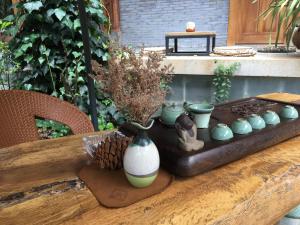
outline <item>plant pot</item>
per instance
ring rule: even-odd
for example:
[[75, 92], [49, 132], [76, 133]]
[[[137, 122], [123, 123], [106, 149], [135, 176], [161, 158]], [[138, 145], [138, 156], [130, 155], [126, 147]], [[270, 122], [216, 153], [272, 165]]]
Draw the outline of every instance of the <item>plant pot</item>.
[[300, 27], [298, 27], [293, 34], [292, 41], [294, 45], [297, 49], [300, 49]]
[[158, 174], [160, 161], [158, 151], [156, 146], [152, 140], [148, 137], [147, 132], [153, 125], [154, 121], [152, 120], [146, 128], [141, 125], [133, 122], [132, 125], [138, 129], [138, 134], [134, 137], [133, 141], [127, 148], [125, 152], [123, 161], [124, 171], [127, 178], [130, 184], [135, 187], [140, 188], [146, 187], [152, 184], [156, 178]]

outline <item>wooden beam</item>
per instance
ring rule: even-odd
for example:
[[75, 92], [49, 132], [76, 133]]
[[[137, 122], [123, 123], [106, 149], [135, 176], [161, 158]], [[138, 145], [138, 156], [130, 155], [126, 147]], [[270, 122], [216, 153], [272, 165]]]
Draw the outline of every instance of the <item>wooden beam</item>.
[[121, 31], [120, 30], [120, 9], [119, 0], [104, 0], [104, 3], [107, 10], [107, 12], [109, 15], [112, 27], [112, 31], [117, 32]]
[[237, 18], [238, 10], [238, 0], [230, 0], [229, 5], [229, 13], [228, 24], [228, 28], [227, 45], [230, 46], [235, 45], [236, 41], [235, 39], [236, 35], [235, 35], [239, 26], [237, 26], [238, 21], [234, 20], [234, 18]]
[[[14, 5], [20, 2], [20, 0], [12, 0], [12, 4]], [[14, 6], [13, 9], [14, 13], [18, 12], [17, 11], [17, 10]]]

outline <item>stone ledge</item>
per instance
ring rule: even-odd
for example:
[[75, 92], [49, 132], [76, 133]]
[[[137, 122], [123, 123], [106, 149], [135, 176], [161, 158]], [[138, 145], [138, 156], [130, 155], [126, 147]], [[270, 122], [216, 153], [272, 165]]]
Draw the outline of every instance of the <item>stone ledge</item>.
[[191, 75], [212, 75], [215, 68], [218, 63], [230, 64], [234, 62], [238, 62], [241, 63], [241, 68], [237, 71], [236, 76], [243, 76], [266, 77], [300, 77], [300, 52], [292, 54], [259, 54], [253, 57], [231, 57], [189, 56], [169, 56], [165, 57], [164, 62], [167, 64], [172, 63], [174, 67], [174, 73], [180, 75], [178, 74]]

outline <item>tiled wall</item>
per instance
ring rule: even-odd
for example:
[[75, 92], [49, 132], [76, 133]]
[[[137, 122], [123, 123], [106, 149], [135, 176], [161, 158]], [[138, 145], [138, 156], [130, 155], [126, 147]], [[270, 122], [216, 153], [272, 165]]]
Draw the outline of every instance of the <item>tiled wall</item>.
[[123, 44], [131, 45], [135, 47], [139, 47], [143, 45], [153, 47], [164, 46], [164, 38], [165, 32], [181, 31], [185, 31], [185, 25], [187, 21], [194, 21], [198, 31], [215, 31], [217, 34], [217, 46], [226, 45], [227, 36], [229, 0], [120, 0], [121, 26], [121, 40]]

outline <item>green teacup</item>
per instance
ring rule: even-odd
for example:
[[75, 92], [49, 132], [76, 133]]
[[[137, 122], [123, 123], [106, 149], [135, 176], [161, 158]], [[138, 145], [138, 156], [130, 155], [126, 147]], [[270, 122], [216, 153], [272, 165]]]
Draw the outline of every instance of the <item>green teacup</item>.
[[193, 119], [196, 124], [197, 128], [207, 128], [209, 127], [209, 123], [212, 110], [213, 112], [214, 107], [212, 104], [204, 103], [194, 103], [190, 104], [186, 104], [185, 106], [188, 112], [189, 112]]
[[269, 110], [268, 110], [263, 114], [263, 118], [266, 123], [266, 124], [271, 125], [276, 125], [280, 123], [280, 119], [277, 113], [273, 111]]
[[299, 117], [298, 112], [296, 108], [290, 105], [286, 105], [281, 109], [280, 114], [280, 115], [282, 118], [289, 119], [297, 119]]
[[252, 132], [252, 128], [250, 124], [247, 120], [242, 118], [239, 118], [233, 122], [231, 126], [233, 132], [237, 134], [243, 135], [244, 134], [248, 134]]
[[216, 125], [211, 131], [212, 138], [216, 140], [225, 141], [230, 139], [233, 138], [233, 133], [231, 129], [225, 124], [220, 123]]
[[250, 124], [251, 125], [253, 129], [260, 130], [266, 127], [266, 124], [263, 118], [260, 116], [256, 114], [251, 114], [247, 119]]
[[162, 123], [170, 126], [174, 125], [177, 118], [178, 117], [185, 111], [183, 106], [184, 105], [175, 103], [171, 103], [169, 104], [165, 104], [162, 106], [162, 110], [161, 114], [160, 119]]

